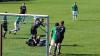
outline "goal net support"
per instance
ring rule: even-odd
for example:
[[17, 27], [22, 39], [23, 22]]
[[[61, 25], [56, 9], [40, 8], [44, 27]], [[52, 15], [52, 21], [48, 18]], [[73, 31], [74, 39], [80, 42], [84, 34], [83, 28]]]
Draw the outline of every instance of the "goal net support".
[[[0, 13], [0, 16], [5, 16], [6, 15], [6, 16], [24, 16], [27, 17], [27, 16], [30, 16], [33, 17], [35, 20], [36, 18], [43, 18], [46, 19], [46, 30], [45, 30], [46, 31], [46, 56], [49, 56], [49, 50], [48, 49], [49, 49], [49, 16], [48, 15], [37, 15], [37, 14], [16, 14], [16, 13]], [[2, 40], [2, 37], [0, 38], [0, 40]], [[1, 50], [1, 53], [2, 53], [2, 50]], [[2, 47], [2, 44], [1, 47]], [[1, 31], [3, 31], [1, 30]], [[2, 28], [2, 27], [1, 27]], [[2, 33], [2, 32], [1, 32]]]

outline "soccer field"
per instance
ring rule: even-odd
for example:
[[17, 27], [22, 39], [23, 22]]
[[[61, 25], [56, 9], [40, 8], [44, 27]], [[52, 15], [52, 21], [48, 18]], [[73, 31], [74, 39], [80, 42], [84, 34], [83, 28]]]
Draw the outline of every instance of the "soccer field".
[[[64, 20], [65, 22], [66, 31], [64, 40], [62, 44], [62, 47], [61, 52], [64, 54], [61, 56], [100, 56], [100, 10], [99, 3], [100, 5], [100, 0], [77, 0], [78, 8], [79, 6], [79, 11], [78, 20], [74, 21], [72, 19], [72, 13], [71, 8], [74, 2], [74, 0], [34, 0], [30, 3], [29, 1], [26, 1], [27, 11], [28, 14], [46, 14], [50, 16], [50, 31], [53, 26], [55, 22], [60, 22], [58, 21]], [[16, 35], [7, 33], [6, 38], [3, 38], [3, 56], [45, 56], [46, 52], [45, 47], [30, 47], [25, 44], [25, 42], [30, 36], [30, 28], [32, 24], [33, 21], [32, 21], [31, 17], [27, 17], [26, 20], [26, 24], [22, 24], [20, 32], [19, 30]], [[18, 2], [0, 2], [0, 13], [7, 11], [9, 13], [19, 13], [19, 6], [21, 5], [22, 1]], [[17, 17], [13, 16], [8, 18], [8, 23], [9, 28], [8, 31], [14, 28], [13, 24], [16, 18]], [[40, 35], [45, 33], [43, 31], [39, 30], [38, 34]], [[1, 15], [0, 18], [0, 24], [2, 20], [2, 19]], [[74, 44], [77, 44], [77, 46], [74, 46]]]

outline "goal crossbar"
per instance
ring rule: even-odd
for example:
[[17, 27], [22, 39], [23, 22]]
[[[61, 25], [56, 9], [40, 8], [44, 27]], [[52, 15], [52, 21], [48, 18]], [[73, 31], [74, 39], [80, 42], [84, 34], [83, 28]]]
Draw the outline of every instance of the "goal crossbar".
[[1, 16], [7, 15], [8, 16], [28, 16], [37, 17], [48, 18], [48, 15], [44, 15], [32, 14], [23, 14], [11, 13], [0, 13]]

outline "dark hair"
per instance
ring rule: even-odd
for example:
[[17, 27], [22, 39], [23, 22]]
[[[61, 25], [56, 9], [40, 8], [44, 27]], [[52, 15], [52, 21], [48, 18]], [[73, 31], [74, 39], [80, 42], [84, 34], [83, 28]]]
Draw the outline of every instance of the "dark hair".
[[4, 12], [7, 13], [7, 11]]
[[61, 21], [61, 24], [64, 24], [64, 21]]
[[59, 26], [59, 23], [55, 23], [55, 26]]

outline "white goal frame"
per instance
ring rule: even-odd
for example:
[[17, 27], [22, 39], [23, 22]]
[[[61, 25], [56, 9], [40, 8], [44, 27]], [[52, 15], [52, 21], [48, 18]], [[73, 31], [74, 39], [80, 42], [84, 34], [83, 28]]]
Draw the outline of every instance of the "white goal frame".
[[[10, 16], [32, 16], [34, 18], [38, 17], [41, 18], [45, 18], [46, 20], [46, 56], [49, 56], [49, 16], [48, 15], [44, 15], [32, 14], [23, 14], [11, 13], [0, 13], [0, 16], [5, 16], [3, 15]], [[2, 38], [3, 37], [0, 38], [1, 40]], [[2, 49], [1, 52], [2, 54]]]

